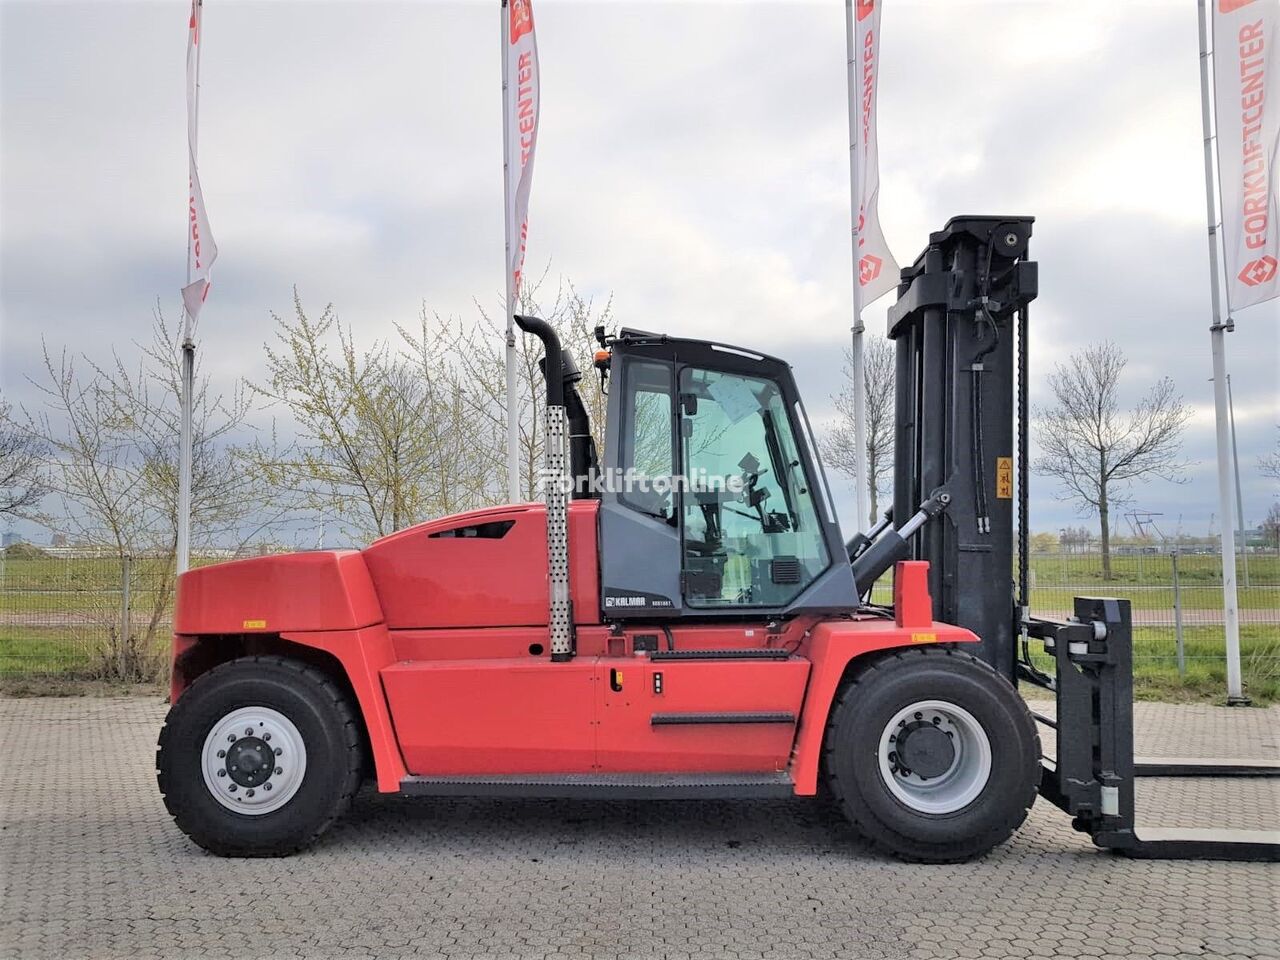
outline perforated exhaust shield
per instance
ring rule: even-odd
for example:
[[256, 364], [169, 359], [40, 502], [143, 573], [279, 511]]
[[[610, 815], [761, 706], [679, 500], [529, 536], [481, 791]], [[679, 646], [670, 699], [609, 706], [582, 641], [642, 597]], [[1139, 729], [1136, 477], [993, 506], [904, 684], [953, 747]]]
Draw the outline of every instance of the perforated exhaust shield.
[[564, 406], [548, 405], [546, 409], [545, 449], [546, 515], [550, 601], [550, 639], [552, 660], [567, 660], [573, 656], [574, 650], [569, 582], [567, 508], [569, 496], [566, 466], [566, 419]]

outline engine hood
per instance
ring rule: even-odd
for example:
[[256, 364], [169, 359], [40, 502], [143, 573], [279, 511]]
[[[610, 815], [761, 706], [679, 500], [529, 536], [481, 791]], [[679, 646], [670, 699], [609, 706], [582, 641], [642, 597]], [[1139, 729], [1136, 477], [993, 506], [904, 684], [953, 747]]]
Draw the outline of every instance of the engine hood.
[[383, 613], [363, 558], [359, 551], [317, 551], [232, 561], [188, 571], [178, 578], [174, 630], [178, 634], [276, 633], [304, 631], [357, 629], [382, 622]]

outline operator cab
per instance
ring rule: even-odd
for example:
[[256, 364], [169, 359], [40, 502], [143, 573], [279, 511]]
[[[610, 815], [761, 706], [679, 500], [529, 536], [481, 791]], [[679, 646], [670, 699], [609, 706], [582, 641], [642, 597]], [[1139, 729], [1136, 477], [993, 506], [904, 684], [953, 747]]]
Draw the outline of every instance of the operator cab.
[[652, 617], [772, 617], [807, 611], [847, 610], [857, 604], [856, 590], [826, 482], [814, 452], [814, 439], [788, 364], [778, 359], [745, 349], [624, 329], [616, 338], [600, 337], [612, 356], [601, 360], [610, 381], [600, 514], [601, 608], [605, 620]]

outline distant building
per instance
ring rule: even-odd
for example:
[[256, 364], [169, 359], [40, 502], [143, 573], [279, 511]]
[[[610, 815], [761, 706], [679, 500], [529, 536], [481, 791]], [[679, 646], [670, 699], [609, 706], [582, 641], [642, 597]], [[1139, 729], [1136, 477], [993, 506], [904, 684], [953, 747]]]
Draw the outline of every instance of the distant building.
[[5, 548], [23, 543], [24, 539], [21, 535], [11, 532], [6, 532], [0, 539], [0, 546]]
[[54, 547], [66, 547], [68, 544], [68, 539], [65, 533], [55, 533], [51, 535], [50, 545]]

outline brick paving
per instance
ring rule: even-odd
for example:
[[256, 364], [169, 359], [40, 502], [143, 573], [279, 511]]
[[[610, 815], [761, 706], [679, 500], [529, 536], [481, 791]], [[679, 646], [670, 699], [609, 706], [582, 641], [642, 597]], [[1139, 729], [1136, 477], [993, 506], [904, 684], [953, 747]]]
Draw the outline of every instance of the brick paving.
[[[191, 845], [170, 822], [155, 787], [154, 745], [165, 707], [153, 699], [0, 699], [0, 957], [61, 960], [174, 958], [611, 957], [721, 958], [1280, 957], [1280, 865], [1131, 861], [1097, 850], [1054, 809], [1040, 801], [1016, 838], [979, 863], [951, 866], [905, 865], [875, 854], [823, 809], [805, 801], [627, 803], [402, 799], [364, 792], [347, 818], [308, 853], [284, 860], [219, 860]], [[1280, 709], [1249, 709], [1137, 704], [1140, 754], [1280, 757]], [[1280, 825], [1280, 781], [1147, 781], [1139, 781], [1142, 819], [1153, 824], [1269, 827]]]

